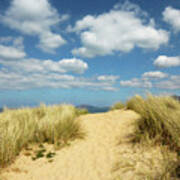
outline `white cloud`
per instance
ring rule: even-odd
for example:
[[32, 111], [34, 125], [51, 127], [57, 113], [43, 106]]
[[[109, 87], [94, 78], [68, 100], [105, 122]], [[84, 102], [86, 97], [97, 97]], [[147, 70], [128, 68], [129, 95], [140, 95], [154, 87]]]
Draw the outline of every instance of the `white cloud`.
[[159, 56], [155, 59], [154, 64], [156, 66], [164, 68], [173, 67], [175, 67], [180, 66], [180, 57], [178, 56], [173, 57], [169, 57], [164, 55], [160, 55], [162, 56]]
[[175, 80], [175, 81], [179, 80], [180, 82], [180, 75], [171, 75], [170, 78], [171, 80]]
[[64, 44], [65, 44], [65, 41], [60, 35], [51, 33], [52, 32], [45, 32], [47, 33], [42, 33], [40, 36], [40, 43], [39, 41], [38, 47], [45, 51], [45, 52], [54, 53], [54, 49], [58, 48], [59, 47]]
[[12, 72], [5, 68], [0, 70], [0, 78], [1, 76], [0, 83], [0, 90], [13, 90], [17, 89], [20, 90], [36, 88], [42, 88], [46, 87], [51, 88], [89, 88], [93, 90], [98, 90], [115, 91], [118, 89], [114, 87], [113, 87], [111, 83], [105, 82], [97, 82], [93, 80], [88, 78], [76, 77], [71, 75], [65, 74], [60, 74], [56, 72], [36, 72], [30, 73], [23, 71], [18, 71]]
[[[109, 81], [98, 82], [97, 79], [91, 78], [84, 78], [79, 75], [85, 72], [88, 68], [88, 64], [80, 59], [74, 58], [66, 59], [62, 59], [58, 61], [54, 61], [49, 59], [47, 60], [43, 60], [32, 58], [23, 58], [19, 57], [17, 61], [14, 58], [14, 53], [13, 55], [13, 59], [10, 59], [10, 57], [2, 58], [0, 56], [0, 90], [20, 90], [36, 88], [42, 88], [46, 87], [51, 88], [89, 88], [95, 90], [100, 90], [113, 91], [118, 90], [112, 86], [114, 83]], [[14, 38], [0, 38], [0, 41], [4, 43], [11, 43], [12, 47], [16, 45], [19, 49], [23, 48], [22, 39], [20, 38], [12, 39]], [[78, 76], [72, 75], [67, 73], [79, 74]]]
[[102, 90], [109, 91], [118, 91], [120, 89], [110, 86], [106, 86], [108, 87], [103, 87]]
[[175, 90], [180, 89], [180, 76], [178, 75], [176, 76], [171, 76], [170, 79], [162, 81], [159, 82], [154, 85], [156, 87], [162, 89], [166, 89]]
[[16, 61], [8, 61], [0, 60], [0, 65], [1, 63], [4, 67], [8, 67], [12, 72], [14, 71], [18, 72], [18, 71], [22, 72], [31, 73], [46, 73], [51, 72], [64, 73], [71, 72], [75, 73], [80, 74], [84, 73], [87, 69], [88, 68], [88, 64], [83, 61], [79, 59], [71, 58], [73, 59], [65, 59], [57, 61], [47, 60], [42, 60], [36, 59], [30, 58], [32, 59], [23, 59]]
[[0, 57], [2, 58], [11, 59], [15, 59], [22, 58], [26, 56], [25, 52], [21, 50], [14, 47], [0, 45]]
[[9, 36], [7, 37], [0, 37], [0, 58], [6, 59], [7, 60], [11, 60], [16, 59], [23, 58], [27, 55], [26, 54], [24, 51], [23, 39], [22, 37], [14, 38]]
[[179, 22], [180, 16], [180, 10], [178, 9], [173, 8], [169, 6], [163, 11], [163, 17], [164, 21], [170, 24], [173, 28], [175, 32], [176, 32], [180, 31], [180, 20]]
[[42, 60], [30, 58], [28, 59], [21, 59], [17, 61], [9, 61], [0, 59], [0, 90], [20, 90], [36, 88], [42, 88], [46, 87], [51, 88], [88, 88], [94, 90], [98, 90], [115, 91], [118, 89], [114, 87], [113, 88], [114, 82], [108, 81], [97, 81], [97, 79], [78, 76], [67, 74], [70, 72], [80, 74], [84, 72], [88, 68], [88, 64], [83, 61], [79, 59], [71, 58], [73, 59], [63, 59], [59, 61], [46, 60]]
[[168, 43], [169, 35], [167, 31], [160, 29], [155, 28], [155, 24], [153, 19], [148, 20], [138, 6], [130, 4], [131, 3], [125, 3], [127, 4], [115, 8], [108, 12], [97, 16], [89, 15], [86, 16], [82, 19], [76, 22], [75, 27], [68, 27], [68, 31], [75, 32], [79, 34], [82, 42], [82, 47], [71, 50], [73, 54], [91, 58], [99, 55], [103, 56], [105, 55], [112, 54], [115, 52], [128, 52], [132, 50], [132, 49], [136, 47], [148, 49], [158, 49], [162, 45]]
[[152, 88], [152, 83], [151, 82], [147, 80], [143, 80], [135, 78], [132, 78], [134, 79], [124, 81], [120, 81], [120, 85], [126, 87], [131, 87], [146, 88]]
[[20, 31], [25, 34], [30, 35], [36, 35], [40, 38], [40, 42], [38, 46], [39, 47], [43, 50], [49, 52], [54, 52], [55, 49], [63, 45], [66, 41], [59, 35], [52, 32], [52, 27], [67, 19], [69, 15], [62, 15], [62, 17], [60, 17], [57, 11], [54, 7], [52, 7], [48, 0], [12, 0], [10, 6], [7, 10], [4, 15], [1, 16], [2, 22], [6, 25], [13, 29], [19, 30]]
[[53, 73], [48, 76], [46, 78], [50, 80], [52, 79], [55, 80], [65, 80], [72, 81], [76, 78], [74, 76], [65, 74], [62, 75], [62, 74]]
[[81, 74], [85, 72], [84, 71], [88, 69], [88, 64], [79, 59], [73, 58], [71, 59], [61, 59], [63, 60], [59, 61], [59, 65], [62, 69], [66, 69], [66, 71], [70, 71], [72, 72]]
[[145, 72], [142, 76], [143, 78], [147, 78], [150, 79], [148, 78], [153, 79], [159, 79], [168, 77], [168, 74], [158, 71], [151, 71], [149, 72]]
[[106, 81], [115, 82], [118, 78], [119, 80], [119, 76], [111, 75], [100, 75], [102, 76], [98, 76], [97, 79], [99, 81]]
[[147, 72], [142, 75], [142, 78], [134, 78], [130, 80], [122, 81], [120, 81], [120, 85], [126, 87], [150, 88], [165, 89], [171, 90], [175, 90], [180, 89], [180, 75], [170, 75], [163, 73], [164, 74], [158, 72], [158, 73]]
[[71, 75], [67, 75], [54, 73], [53, 74], [49, 73], [44, 73], [40, 72], [36, 73], [32, 73], [30, 74], [26, 72], [19, 72], [21, 71], [15, 72], [11, 72], [6, 69], [0, 71], [0, 76], [2, 77], [0, 80], [0, 87], [1, 91], [3, 89], [13, 90], [17, 89], [24, 90], [22, 89], [40, 88], [44, 87], [59, 88], [69, 88], [68, 83], [69, 81], [73, 81], [74, 79], [75, 78]]

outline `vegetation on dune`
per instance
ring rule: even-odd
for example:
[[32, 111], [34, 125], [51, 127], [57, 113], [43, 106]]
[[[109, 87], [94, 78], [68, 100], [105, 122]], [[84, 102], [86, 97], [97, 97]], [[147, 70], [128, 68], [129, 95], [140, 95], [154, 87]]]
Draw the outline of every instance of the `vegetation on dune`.
[[[87, 109], [77, 108], [71, 105], [50, 106], [50, 107], [43, 105], [36, 108], [26, 108], [14, 110], [4, 109], [3, 113], [0, 114], [0, 167], [2, 167], [13, 161], [23, 148], [28, 149], [28, 143], [40, 143], [39, 148], [35, 153], [31, 152], [26, 152], [27, 155], [33, 155], [31, 159], [35, 160], [41, 158], [47, 158], [49, 162], [53, 162], [53, 158], [56, 154], [52, 151], [47, 151], [42, 144], [45, 142], [53, 144], [57, 147], [63, 147], [65, 144], [68, 145], [70, 140], [77, 138], [82, 138], [84, 135], [80, 125], [80, 121], [76, 117], [80, 115], [89, 113]], [[162, 164], [163, 170], [157, 170], [157, 172], [153, 174], [146, 172], [142, 167], [141, 172], [134, 172], [139, 173], [146, 179], [169, 179], [173, 176], [180, 177], [180, 106], [180, 102], [171, 97], [165, 97], [148, 95], [145, 99], [140, 96], [136, 96], [127, 101], [126, 104], [119, 102], [115, 104], [111, 107], [111, 110], [122, 109], [129, 109], [139, 113], [141, 117], [137, 122], [136, 120], [133, 142], [141, 142], [142, 147], [149, 142], [153, 145], [158, 145], [153, 147], [158, 147], [162, 150], [161, 156], [157, 163]], [[122, 159], [118, 165], [120, 169], [128, 170], [129, 169], [136, 169], [137, 163], [143, 163], [143, 157], [136, 160], [132, 160], [127, 157]], [[153, 157], [149, 161], [149, 168], [153, 162]], [[142, 153], [137, 148], [137, 152]], [[138, 154], [133, 153], [133, 157]], [[118, 179], [121, 179], [120, 175]]]
[[171, 97], [161, 97], [149, 95], [144, 100], [141, 96], [136, 96], [131, 99], [127, 102], [127, 109], [129, 109], [133, 110], [141, 115], [141, 119], [139, 120], [137, 125], [136, 140], [142, 140], [153, 139], [155, 143], [161, 143], [162, 145], [167, 144], [165, 145], [170, 145], [171, 148], [175, 149], [179, 149], [180, 147], [180, 103]]
[[114, 104], [110, 109], [110, 110], [114, 110], [123, 109], [125, 108], [125, 106], [122, 102], [118, 102]]
[[81, 114], [84, 114], [84, 111], [79, 111], [74, 107], [70, 105], [66, 105], [54, 106], [48, 107], [44, 105], [39, 106], [41, 107], [33, 108], [26, 108], [14, 110], [5, 109], [3, 113], [0, 114], [0, 165], [1, 167], [7, 164], [12, 162], [15, 157], [19, 154], [23, 147], [25, 147], [30, 143], [41, 143], [46, 142], [54, 144], [56, 146], [60, 145], [76, 138], [83, 138], [83, 133], [80, 126], [80, 122], [75, 118]]
[[[180, 158], [180, 102], [171, 97], [165, 97], [148, 95], [145, 99], [139, 96], [136, 96], [131, 99], [126, 103], [127, 109], [129, 109], [133, 110], [141, 115], [141, 119], [137, 122], [136, 127], [136, 131], [134, 135], [134, 141], [137, 142], [147, 143], [148, 142], [159, 145], [164, 145], [168, 146], [171, 150], [173, 150], [177, 152], [177, 159], [178, 159]], [[180, 175], [180, 161], [178, 160], [177, 160], [173, 165], [169, 165], [169, 168], [171, 168], [171, 172], [175, 174], [179, 177]], [[168, 169], [166, 170], [163, 176], [165, 177], [170, 175], [169, 174], [170, 170]], [[166, 157], [168, 157], [167, 154]]]
[[85, 108], [76, 108], [76, 114], [79, 115], [84, 115], [89, 113], [87, 109]]

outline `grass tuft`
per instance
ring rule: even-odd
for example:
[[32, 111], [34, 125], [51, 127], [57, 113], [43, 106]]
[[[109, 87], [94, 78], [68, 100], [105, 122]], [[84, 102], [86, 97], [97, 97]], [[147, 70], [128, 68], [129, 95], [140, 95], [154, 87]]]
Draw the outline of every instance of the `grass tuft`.
[[125, 108], [125, 106], [122, 102], [118, 102], [114, 104], [110, 109], [110, 110], [114, 110], [123, 109]]
[[79, 115], [84, 115], [89, 113], [87, 109], [85, 108], [76, 108], [76, 113], [79, 117]]
[[133, 110], [141, 115], [142, 118], [138, 121], [136, 135], [135, 139], [139, 141], [143, 140], [147, 140], [150, 139], [154, 141], [154, 143], [159, 143], [163, 145], [168, 145], [172, 148], [179, 151], [180, 149], [180, 104], [178, 101], [171, 97], [161, 97], [149, 95], [148, 94], [147, 98], [143, 98], [139, 96], [136, 96], [131, 99], [127, 102], [127, 108]]
[[[55, 145], [56, 146], [60, 145], [76, 138], [83, 138], [83, 133], [80, 126], [80, 122], [75, 118], [82, 113], [77, 113], [77, 109], [73, 106], [69, 105], [65, 105], [55, 106], [48, 107], [44, 105], [39, 106], [41, 107], [33, 108], [26, 108], [14, 110], [10, 110], [6, 108], [3, 113], [0, 114], [0, 166], [2, 167], [13, 161], [15, 157], [19, 154], [22, 149], [23, 148], [27, 147], [29, 143], [42, 143], [47, 142]], [[38, 156], [42, 156], [43, 152], [39, 152]]]

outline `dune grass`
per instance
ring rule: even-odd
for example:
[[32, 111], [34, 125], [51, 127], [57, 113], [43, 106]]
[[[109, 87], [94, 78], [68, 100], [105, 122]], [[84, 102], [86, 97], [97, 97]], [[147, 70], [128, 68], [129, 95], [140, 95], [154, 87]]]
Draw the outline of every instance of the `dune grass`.
[[66, 105], [54, 106], [48, 107], [44, 105], [39, 106], [41, 107], [33, 108], [25, 108], [14, 110], [5, 109], [3, 113], [0, 114], [0, 167], [2, 167], [13, 161], [15, 157], [19, 154], [22, 149], [28, 145], [28, 143], [41, 143], [46, 142], [54, 144], [56, 146], [60, 145], [76, 138], [83, 138], [83, 132], [80, 126], [80, 122], [74, 118], [85, 112], [83, 112], [78, 110], [74, 107], [70, 105]]
[[139, 96], [136, 96], [131, 99], [127, 102], [127, 109], [131, 109], [140, 114], [142, 118], [139, 120], [137, 125], [136, 140], [142, 140], [153, 139], [155, 143], [159, 143], [163, 145], [165, 144], [170, 146], [172, 148], [178, 150], [180, 147], [180, 103], [176, 100], [171, 97], [161, 97], [149, 95], [148, 94], [147, 98], [143, 98]]
[[169, 150], [170, 149], [166, 146], [154, 146], [148, 147], [150, 146], [144, 146], [140, 145], [142, 146], [133, 147], [136, 149], [132, 154], [128, 154], [128, 156], [122, 156], [117, 164], [115, 164], [115, 171], [119, 172], [120, 173], [116, 175], [114, 179], [115, 180], [127, 179], [128, 178], [124, 178], [124, 175], [129, 172], [133, 172], [130, 179], [145, 180], [175, 180], [177, 176], [176, 172], [177, 166], [179, 162], [177, 158], [176, 153]]
[[85, 108], [76, 108], [76, 114], [79, 115], [84, 115], [89, 113], [87, 109]]
[[122, 102], [118, 102], [113, 105], [112, 106], [110, 109], [110, 111], [113, 110], [117, 110], [125, 108], [125, 106]]
[[[145, 99], [139, 96], [135, 96], [126, 103], [127, 109], [133, 110], [141, 115], [141, 119], [137, 122], [136, 127], [136, 131], [134, 135], [134, 142], [149, 143], [152, 145], [158, 145], [162, 146], [166, 145], [170, 149], [177, 152], [177, 161], [172, 164], [168, 164], [167, 168], [165, 169], [161, 179], [167, 179], [172, 175], [180, 177], [180, 106], [180, 102], [171, 97], [165, 97], [148, 95]], [[165, 157], [168, 158], [168, 152]]]

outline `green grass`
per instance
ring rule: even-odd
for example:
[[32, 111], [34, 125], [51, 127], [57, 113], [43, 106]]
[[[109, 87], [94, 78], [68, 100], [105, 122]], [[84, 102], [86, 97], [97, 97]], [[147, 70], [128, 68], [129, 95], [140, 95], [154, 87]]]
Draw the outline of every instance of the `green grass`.
[[[72, 140], [76, 138], [82, 138], [84, 134], [81, 129], [80, 122], [75, 118], [83, 113], [79, 112], [77, 113], [78, 110], [74, 107], [70, 105], [66, 105], [54, 106], [48, 107], [44, 105], [39, 106], [41, 107], [35, 108], [26, 108], [14, 110], [5, 109], [3, 113], [0, 114], [0, 168], [12, 162], [19, 153], [25, 147], [30, 143], [42, 143], [47, 142], [55, 145], [56, 146], [68, 143], [68, 141]], [[39, 156], [43, 155], [39, 152]]]
[[125, 106], [122, 102], [118, 102], [114, 104], [110, 109], [110, 110], [114, 110], [123, 109], [125, 108]]
[[[48, 153], [44, 146], [39, 146], [38, 150], [34, 151], [33, 155], [34, 154], [32, 157], [31, 157], [33, 161], [37, 160], [37, 159], [46, 157], [47, 159], [51, 159], [57, 154], [54, 152], [49, 151]], [[30, 154], [31, 156], [31, 153]]]
[[49, 158], [47, 159], [52, 158], [56, 155], [54, 152], [50, 152], [46, 154], [46, 158]]

